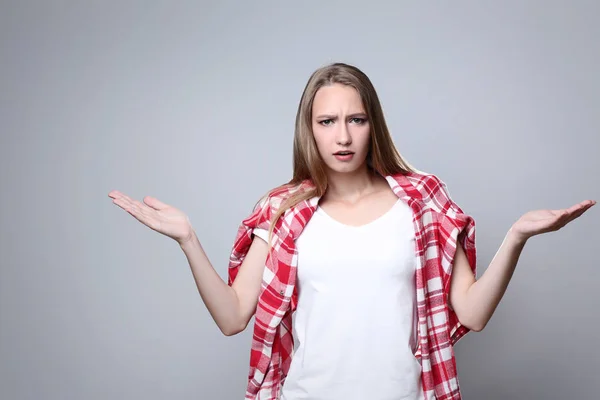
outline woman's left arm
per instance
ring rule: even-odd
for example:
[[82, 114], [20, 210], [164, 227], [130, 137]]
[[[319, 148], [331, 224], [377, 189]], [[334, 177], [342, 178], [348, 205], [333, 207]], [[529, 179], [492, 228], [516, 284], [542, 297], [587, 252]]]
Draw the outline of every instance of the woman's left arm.
[[531, 211], [525, 214], [514, 223], [484, 274], [477, 281], [473, 274], [464, 250], [458, 242], [457, 247], [450, 286], [449, 302], [451, 307], [455, 312], [461, 324], [474, 331], [481, 331], [487, 324], [504, 294], [511, 279], [521, 253], [528, 239], [536, 235], [559, 230], [567, 224], [580, 216], [597, 202], [593, 200], [586, 200], [567, 209], [557, 210], [541, 210]]

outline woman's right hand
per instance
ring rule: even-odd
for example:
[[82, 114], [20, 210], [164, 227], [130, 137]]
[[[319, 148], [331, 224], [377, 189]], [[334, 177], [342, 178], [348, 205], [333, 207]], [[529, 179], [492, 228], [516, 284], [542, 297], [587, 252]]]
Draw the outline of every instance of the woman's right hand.
[[113, 190], [107, 195], [113, 199], [113, 203], [119, 206], [145, 225], [156, 231], [169, 237], [177, 241], [180, 245], [192, 239], [193, 237], [193, 230], [189, 219], [183, 212], [152, 197], [148, 196], [144, 197], [143, 202], [132, 199], [119, 191]]

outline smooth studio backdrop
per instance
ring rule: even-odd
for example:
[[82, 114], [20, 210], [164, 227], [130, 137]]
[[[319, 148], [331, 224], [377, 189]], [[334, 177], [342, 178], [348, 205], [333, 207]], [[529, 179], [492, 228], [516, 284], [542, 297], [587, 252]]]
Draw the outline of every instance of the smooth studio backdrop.
[[[340, 2], [13, 1], [0, 4], [0, 399], [37, 399], [242, 399], [245, 390], [252, 326], [235, 337], [223, 337], [200, 299], [184, 255], [175, 242], [150, 230], [111, 202], [106, 193], [116, 188], [139, 200], [150, 194], [187, 212], [217, 272], [225, 279], [229, 254], [238, 225], [262, 194], [291, 177], [293, 121], [302, 89], [313, 70], [334, 60], [355, 64], [369, 75], [380, 95], [391, 131], [401, 153], [420, 170], [436, 174], [446, 182], [455, 201], [476, 219], [480, 277], [513, 221], [531, 209], [567, 207], [585, 199], [600, 199], [599, 120], [600, 100], [600, 3], [591, 1]], [[483, 333], [471, 333], [456, 345], [460, 381], [465, 399], [596, 399], [600, 352], [596, 345], [599, 327], [599, 211], [596, 207], [559, 232], [536, 237], [528, 243], [504, 299]]]

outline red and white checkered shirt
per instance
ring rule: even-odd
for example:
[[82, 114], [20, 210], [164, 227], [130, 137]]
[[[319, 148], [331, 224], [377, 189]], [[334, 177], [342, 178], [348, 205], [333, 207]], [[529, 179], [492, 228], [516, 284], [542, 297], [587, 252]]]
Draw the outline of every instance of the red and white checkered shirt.
[[[448, 305], [451, 275], [457, 240], [461, 241], [473, 273], [476, 275], [475, 221], [463, 212], [451, 198], [444, 182], [432, 174], [412, 172], [385, 177], [395, 194], [412, 208], [415, 231], [417, 311], [418, 319], [418, 347], [416, 355], [422, 365], [422, 383], [426, 400], [461, 400], [453, 345], [469, 331], [458, 319]], [[297, 306], [296, 273], [298, 256], [295, 242], [316, 209], [319, 198], [313, 197], [287, 210], [276, 224], [263, 275], [263, 280], [256, 310], [250, 360], [250, 368], [245, 400], [279, 400], [283, 382], [289, 370], [294, 346], [292, 334], [292, 314]], [[279, 189], [258, 203], [251, 215], [242, 221], [237, 233], [230, 258], [228, 285], [232, 284], [253, 240], [252, 230], [257, 227], [268, 229], [271, 218], [285, 199], [297, 190], [305, 190], [313, 187], [309, 180], [299, 185]]]

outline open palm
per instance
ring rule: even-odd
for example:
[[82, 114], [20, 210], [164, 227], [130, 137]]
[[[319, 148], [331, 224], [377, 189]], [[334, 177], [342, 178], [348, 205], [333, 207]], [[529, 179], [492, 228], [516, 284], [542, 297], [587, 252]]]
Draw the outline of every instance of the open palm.
[[570, 222], [579, 217], [597, 202], [593, 200], [587, 200], [574, 205], [567, 209], [553, 210], [537, 210], [528, 212], [521, 217], [513, 224], [512, 231], [516, 233], [525, 239], [529, 238], [536, 235], [548, 232], [556, 231], [560, 229]]
[[188, 217], [181, 211], [152, 197], [148, 196], [144, 197], [143, 202], [132, 199], [128, 196], [118, 191], [114, 190], [107, 195], [113, 199], [113, 203], [119, 206], [145, 225], [156, 231], [169, 237], [180, 243], [187, 241], [192, 237], [193, 231]]

